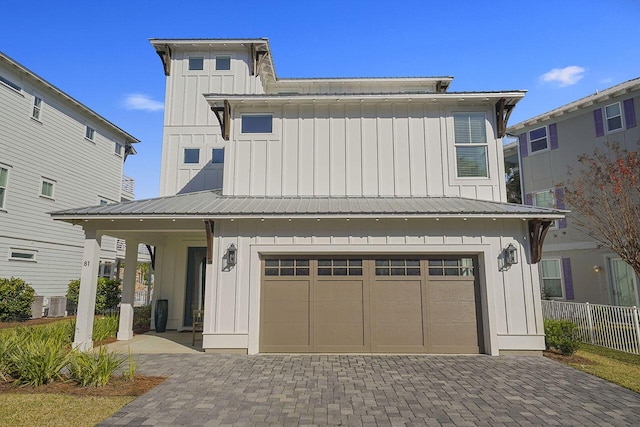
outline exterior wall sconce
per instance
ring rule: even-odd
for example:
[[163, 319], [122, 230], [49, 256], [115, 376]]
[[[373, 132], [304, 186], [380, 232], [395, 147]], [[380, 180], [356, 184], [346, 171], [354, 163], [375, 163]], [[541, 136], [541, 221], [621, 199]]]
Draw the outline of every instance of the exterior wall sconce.
[[601, 267], [598, 265], [594, 265], [593, 268], [594, 272], [598, 273], [599, 271], [600, 273]]
[[227, 265], [228, 267], [232, 267], [236, 265], [237, 259], [237, 247], [232, 242], [227, 249]]
[[518, 263], [518, 258], [517, 249], [511, 242], [504, 250], [504, 260], [505, 266], [510, 266]]

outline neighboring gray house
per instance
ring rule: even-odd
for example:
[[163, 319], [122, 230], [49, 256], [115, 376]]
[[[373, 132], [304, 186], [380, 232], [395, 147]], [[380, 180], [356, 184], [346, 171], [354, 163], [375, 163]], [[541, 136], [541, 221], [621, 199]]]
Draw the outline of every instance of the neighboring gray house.
[[[0, 277], [20, 277], [33, 286], [37, 294], [47, 297], [66, 294], [68, 282], [80, 277], [84, 234], [82, 230], [69, 224], [53, 221], [47, 212], [73, 207], [108, 204], [133, 199], [133, 186], [130, 178], [123, 177], [123, 166], [127, 155], [135, 153], [132, 146], [138, 140], [9, 57], [0, 52]], [[100, 255], [101, 271], [106, 276], [112, 275], [112, 267], [116, 254], [115, 238], [104, 238]]]
[[[612, 87], [517, 124], [508, 128], [506, 132], [519, 138], [518, 145], [505, 145], [505, 161], [512, 164], [519, 158], [523, 199], [524, 204], [564, 209], [563, 188], [555, 185], [567, 182], [568, 166], [578, 166], [578, 155], [592, 152], [606, 142], [616, 142], [628, 150], [636, 150], [640, 135], [637, 107], [640, 100], [640, 77]], [[594, 240], [576, 228], [573, 220], [575, 214], [570, 213], [565, 220], [560, 220], [550, 229], [544, 244], [544, 255], [540, 265], [540, 279], [547, 295], [552, 299], [630, 306], [639, 304], [638, 280], [631, 267], [608, 249], [600, 247]]]

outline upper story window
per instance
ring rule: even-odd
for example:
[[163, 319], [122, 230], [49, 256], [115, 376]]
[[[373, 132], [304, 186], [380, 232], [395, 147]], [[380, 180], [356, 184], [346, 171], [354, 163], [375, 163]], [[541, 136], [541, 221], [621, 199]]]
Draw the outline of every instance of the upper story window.
[[273, 121], [273, 117], [271, 114], [255, 115], [242, 115], [241, 120], [241, 133], [272, 133], [273, 127], [272, 123]]
[[231, 68], [231, 56], [225, 55], [223, 56], [216, 56], [215, 59], [215, 69], [218, 70], [230, 70]]
[[621, 106], [619, 102], [612, 104], [605, 107], [605, 114], [607, 129], [608, 133], [617, 130], [622, 129], [623, 126], [622, 121], [622, 113]]
[[114, 151], [116, 155], [121, 156], [123, 155], [124, 148], [123, 145], [117, 142], [115, 142], [115, 146]]
[[564, 289], [560, 259], [541, 259], [540, 264], [541, 280], [542, 290], [545, 296], [549, 298], [555, 298], [564, 299]]
[[7, 79], [2, 76], [0, 76], [0, 82], [1, 82], [13, 89], [19, 92], [22, 90], [20, 86]]
[[547, 135], [547, 130], [546, 126], [544, 126], [539, 128], [531, 130], [529, 133], [530, 148], [530, 152], [533, 153], [547, 149], [549, 145]]
[[100, 206], [104, 206], [110, 203], [109, 202], [109, 201], [105, 199], [99, 198], [99, 204]]
[[184, 150], [183, 163], [188, 164], [198, 164], [199, 162], [199, 156], [200, 150], [197, 148], [185, 148]]
[[[533, 203], [535, 206], [547, 208], [556, 208], [555, 190], [548, 190], [546, 191], [537, 192], [533, 194]], [[555, 220], [552, 225], [552, 228], [557, 228], [557, 223]]]
[[484, 113], [460, 113], [454, 115], [454, 130], [456, 157], [457, 177], [488, 177], [487, 148], [486, 121]]
[[212, 150], [212, 163], [215, 164], [223, 164], [224, 162], [224, 148], [215, 148], [213, 149]]
[[5, 201], [5, 196], [8, 180], [8, 169], [0, 166], [0, 209], [4, 209], [5, 204], [4, 199]]
[[41, 109], [42, 103], [42, 99], [37, 96], [34, 96], [34, 99], [32, 113], [32, 118], [37, 119], [35, 120], [40, 120]]
[[44, 197], [53, 199], [54, 197], [54, 189], [55, 181], [48, 179], [43, 177], [41, 180], [41, 184], [40, 195]]
[[189, 70], [203, 70], [204, 68], [204, 57], [202, 56], [189, 56], [188, 61]]
[[36, 257], [37, 251], [28, 249], [9, 248], [9, 255], [8, 259], [15, 261], [30, 261], [35, 262], [37, 261]]
[[90, 140], [93, 141], [95, 136], [95, 130], [92, 128], [88, 126], [86, 126], [85, 138]]

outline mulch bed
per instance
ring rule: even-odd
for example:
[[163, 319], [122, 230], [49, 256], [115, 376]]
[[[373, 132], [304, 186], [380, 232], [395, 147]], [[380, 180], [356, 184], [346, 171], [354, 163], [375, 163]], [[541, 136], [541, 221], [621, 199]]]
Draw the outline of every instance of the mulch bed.
[[64, 394], [80, 396], [99, 396], [103, 397], [118, 396], [140, 396], [164, 381], [167, 377], [151, 377], [135, 375], [134, 381], [125, 381], [118, 378], [113, 378], [105, 387], [84, 387], [72, 382], [62, 382], [58, 381], [37, 387], [17, 385], [12, 382], [4, 382], [0, 381], [0, 394], [5, 393], [36, 394], [40, 393], [59, 394]]
[[576, 355], [565, 356], [558, 352], [553, 351], [549, 350], [544, 350], [544, 356], [559, 362], [566, 364], [572, 364], [591, 365], [596, 364], [590, 360], [584, 358]]
[[33, 326], [45, 324], [63, 320], [68, 319], [75, 317], [76, 316], [66, 316], [68, 317], [48, 318], [44, 318], [46, 317], [36, 319], [32, 319], [24, 321], [10, 322], [0, 322], [0, 329], [12, 328], [22, 326]]

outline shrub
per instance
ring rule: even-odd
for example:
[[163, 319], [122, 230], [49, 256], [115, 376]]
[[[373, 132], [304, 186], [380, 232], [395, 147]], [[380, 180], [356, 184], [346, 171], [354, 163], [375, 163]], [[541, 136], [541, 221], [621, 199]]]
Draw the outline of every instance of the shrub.
[[119, 326], [119, 317], [116, 315], [109, 315], [100, 317], [94, 319], [93, 330], [92, 336], [95, 341], [101, 341], [107, 338], [111, 337], [116, 336]]
[[30, 339], [23, 341], [17, 341], [20, 343], [15, 345], [9, 355], [8, 368], [8, 374], [19, 383], [28, 385], [39, 386], [45, 384], [57, 379], [62, 379], [61, 372], [67, 363], [68, 359], [65, 343], [61, 340], [54, 336], [43, 339]]
[[555, 320], [549, 319], [544, 321], [545, 335], [545, 342], [547, 349], [555, 349], [559, 351], [564, 355], [572, 355], [578, 348], [580, 343], [577, 337], [577, 327], [575, 323], [567, 320]]
[[98, 351], [90, 352], [83, 352], [75, 351], [70, 354], [68, 367], [70, 378], [83, 386], [89, 386], [101, 387], [106, 385], [112, 377], [114, 372], [125, 362], [126, 357], [114, 352], [108, 352], [104, 347], [100, 347]]
[[151, 305], [144, 305], [146, 306], [134, 307], [133, 330], [143, 330], [147, 331], [150, 329], [151, 315]]
[[[95, 311], [100, 314], [104, 314], [109, 310], [115, 309], [120, 301], [120, 296], [121, 292], [119, 279], [113, 279], [99, 278], [97, 286]], [[66, 296], [68, 300], [76, 304], [78, 304], [80, 280], [74, 280], [68, 283], [68, 290]]]
[[35, 293], [32, 287], [19, 278], [12, 277], [8, 279], [4, 278], [0, 278], [0, 321], [6, 322], [11, 321], [23, 321], [31, 318], [31, 306], [34, 300]]

